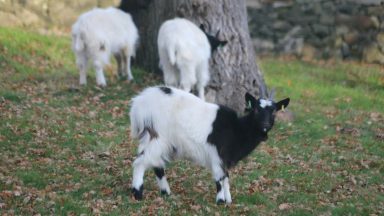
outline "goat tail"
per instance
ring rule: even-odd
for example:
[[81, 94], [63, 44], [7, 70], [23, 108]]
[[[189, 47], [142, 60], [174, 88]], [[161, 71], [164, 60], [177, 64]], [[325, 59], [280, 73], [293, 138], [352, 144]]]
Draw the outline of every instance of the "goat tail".
[[168, 50], [167, 48], [168, 52], [168, 57], [171, 65], [175, 65], [176, 63], [176, 58], [177, 52], [178, 48], [177, 50], [177, 45], [174, 44], [173, 46], [169, 46]]
[[132, 138], [141, 140], [149, 136], [152, 139], [157, 137], [158, 136], [157, 132], [154, 127], [154, 123], [153, 122], [152, 117], [145, 114], [143, 109], [139, 110], [138, 111], [138, 107], [133, 106], [131, 110], [130, 116], [131, 122], [131, 136]]
[[131, 113], [131, 118], [130, 116], [131, 122], [131, 127], [130, 134], [131, 132], [131, 137], [135, 139], [139, 139], [140, 138], [140, 134], [142, 134], [144, 130], [145, 126], [144, 125], [144, 121], [141, 121], [138, 117], [138, 116]]

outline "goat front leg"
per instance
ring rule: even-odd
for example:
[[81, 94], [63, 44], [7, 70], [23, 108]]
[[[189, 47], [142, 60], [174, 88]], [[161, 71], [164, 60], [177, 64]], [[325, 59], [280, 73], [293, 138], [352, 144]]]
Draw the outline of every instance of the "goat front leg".
[[230, 192], [229, 177], [228, 173], [226, 173], [226, 177], [224, 179], [224, 194], [226, 203], [228, 204], [232, 203], [232, 200]]
[[80, 78], [79, 81], [80, 85], [86, 85], [87, 81], [87, 76], [86, 78], [88, 66], [88, 58], [85, 53], [76, 53], [76, 62], [77, 66], [79, 69]]
[[228, 173], [226, 171], [225, 172], [221, 166], [217, 166], [213, 168], [213, 175], [215, 180], [217, 192], [216, 198], [216, 202], [219, 204], [224, 203], [230, 204], [232, 202], [229, 185]]
[[96, 81], [97, 85], [102, 86], [100, 87], [104, 87], [106, 86], [106, 82], [105, 77], [103, 71], [103, 64], [99, 61], [95, 61], [94, 64], [94, 66], [96, 74]]
[[127, 76], [127, 80], [130, 81], [134, 79], [131, 71], [131, 55], [128, 49], [129, 48], [124, 48], [121, 53], [122, 54], [122, 58], [124, 63], [123, 65], [124, 65], [123, 69]]

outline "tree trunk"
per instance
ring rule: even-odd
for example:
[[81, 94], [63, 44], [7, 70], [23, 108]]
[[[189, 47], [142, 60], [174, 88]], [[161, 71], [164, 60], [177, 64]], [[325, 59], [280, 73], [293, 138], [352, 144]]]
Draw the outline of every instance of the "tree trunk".
[[157, 36], [160, 25], [166, 20], [177, 16], [187, 18], [197, 25], [204, 24], [206, 31], [215, 34], [220, 29], [219, 39], [228, 41], [227, 45], [219, 49], [213, 53], [210, 62], [210, 75], [211, 79], [206, 89], [206, 97], [207, 101], [213, 102], [229, 106], [239, 112], [243, 111], [245, 107], [244, 93], [248, 91], [256, 96], [266, 96], [266, 89], [262, 74], [257, 65], [255, 56], [249, 33], [245, 0], [153, 0], [145, 10], [139, 10], [131, 12], [134, 20], [140, 31], [140, 46], [137, 52], [136, 65], [150, 71], [158, 71], [158, 64], [159, 60], [157, 48]]

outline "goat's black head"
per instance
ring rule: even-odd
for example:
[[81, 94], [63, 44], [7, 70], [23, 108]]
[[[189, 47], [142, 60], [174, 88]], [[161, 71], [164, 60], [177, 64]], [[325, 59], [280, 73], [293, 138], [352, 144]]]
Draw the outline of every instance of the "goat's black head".
[[217, 33], [216, 32], [216, 36], [211, 35], [206, 32], [203, 23], [202, 25], [201, 23], [200, 28], [204, 33], [208, 39], [209, 42], [211, 47], [211, 51], [212, 53], [219, 47], [223, 46], [227, 44], [227, 41], [222, 41], [218, 39], [218, 38], [220, 31], [219, 29]]
[[120, 5], [119, 4], [118, 8], [124, 11], [130, 13], [134, 13], [139, 11], [137, 10], [143, 10], [147, 9], [150, 4], [151, 4], [152, 0], [121, 0]]
[[283, 109], [289, 105], [290, 99], [288, 98], [282, 100], [278, 102], [273, 102], [272, 98], [268, 99], [264, 99], [260, 98], [258, 99], [254, 98], [251, 94], [247, 93], [246, 93], [245, 97], [246, 103], [246, 111], [249, 111], [251, 115], [252, 115], [254, 119], [253, 122], [257, 125], [255, 125], [259, 133], [266, 135], [271, 128], [272, 128], [274, 124], [275, 116], [276, 112]]

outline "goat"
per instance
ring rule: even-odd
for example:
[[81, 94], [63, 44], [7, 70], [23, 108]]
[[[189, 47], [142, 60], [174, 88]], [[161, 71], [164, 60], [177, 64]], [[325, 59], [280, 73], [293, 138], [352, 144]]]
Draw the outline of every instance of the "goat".
[[228, 204], [232, 202], [229, 185], [228, 169], [252, 152], [261, 141], [267, 140], [269, 130], [273, 127], [276, 112], [288, 106], [290, 99], [287, 98], [276, 103], [269, 99], [256, 99], [249, 93], [244, 94], [248, 112], [244, 117], [238, 117], [235, 111], [227, 107], [206, 102], [192, 94], [172, 87], [159, 86], [147, 88], [137, 96], [133, 98], [130, 112], [131, 126], [131, 137], [139, 140], [138, 157], [134, 160], [133, 167], [132, 193], [137, 200], [143, 199], [143, 177], [146, 170], [150, 168], [154, 169], [159, 187], [162, 194], [170, 194], [170, 188], [165, 176], [164, 170], [166, 163], [176, 159], [187, 159], [210, 170], [216, 183], [217, 191], [216, 202], [220, 203], [224, 202]]
[[174, 18], [174, 19], [166, 21], [160, 27], [158, 35], [158, 49], [160, 61], [159, 65], [163, 72], [164, 80], [165, 84], [170, 86], [179, 87], [188, 92], [190, 92], [195, 85], [199, 96], [204, 100], [204, 89], [209, 81], [209, 60], [212, 52], [216, 50], [220, 46], [224, 46], [228, 41], [221, 41], [217, 38], [218, 34], [215, 37], [205, 32], [205, 28], [201, 24], [200, 30], [195, 24], [188, 20], [183, 18]]
[[97, 8], [93, 9], [81, 15], [72, 27], [72, 48], [76, 56], [76, 62], [80, 72], [80, 85], [86, 85], [86, 74], [89, 60], [92, 59], [96, 74], [96, 83], [101, 86], [106, 86], [106, 81], [103, 72], [104, 65], [109, 64], [110, 56], [113, 53], [118, 65], [118, 75], [123, 76], [127, 75], [127, 80], [132, 80], [133, 78], [130, 67], [131, 63], [131, 57], [135, 57], [137, 43], [139, 38], [138, 31], [130, 15], [117, 8], [110, 7], [105, 9]]

